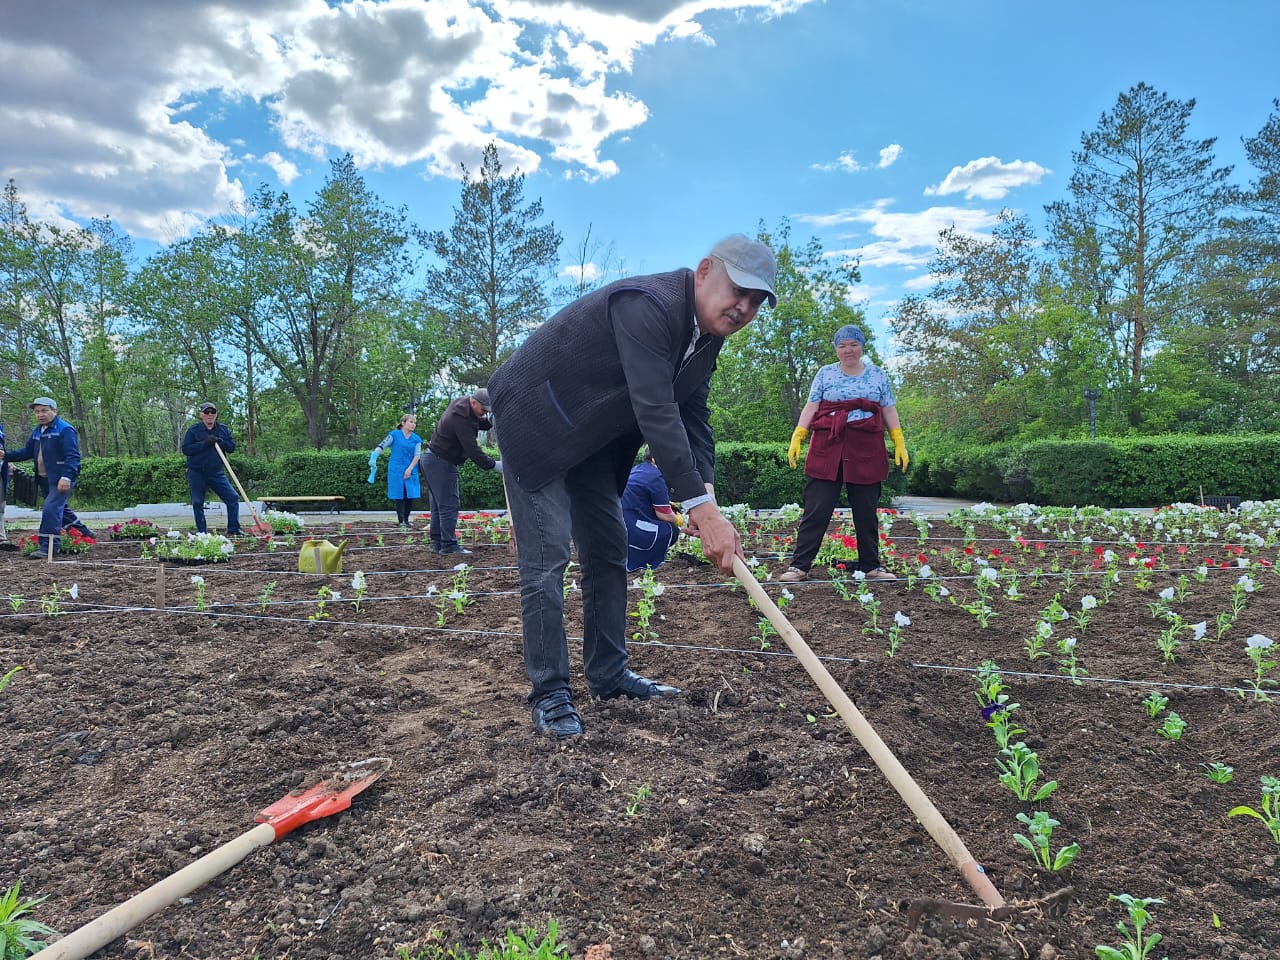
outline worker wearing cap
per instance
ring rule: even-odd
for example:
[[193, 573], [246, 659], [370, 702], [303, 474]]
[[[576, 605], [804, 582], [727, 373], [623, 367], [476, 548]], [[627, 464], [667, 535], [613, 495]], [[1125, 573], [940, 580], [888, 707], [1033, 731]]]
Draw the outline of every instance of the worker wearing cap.
[[525, 669], [532, 686], [529, 696], [535, 730], [559, 737], [579, 736], [584, 729], [570, 692], [570, 665], [563, 611], [563, 581], [573, 541], [581, 563], [584, 618], [583, 669], [592, 696], [643, 700], [678, 695], [680, 691], [632, 672], [626, 647], [627, 535], [620, 498], [640, 444], [647, 441], [673, 500], [683, 502], [691, 532], [701, 536], [705, 556], [725, 571], [742, 555], [740, 536], [714, 502], [714, 446], [707, 399], [717, 358], [726, 338], [750, 323], [765, 300], [775, 306], [776, 259], [768, 246], [738, 233], [722, 240], [693, 268], [615, 281], [572, 302], [531, 334], [489, 380], [494, 413], [501, 428], [505, 483], [518, 547]]
[[451, 402], [438, 422], [422, 458], [422, 470], [429, 488], [430, 532], [433, 553], [441, 554], [467, 554], [471, 553], [457, 541], [456, 526], [460, 504], [459, 481], [459, 467], [469, 459], [481, 469], [502, 471], [502, 461], [491, 458], [481, 449], [477, 441], [478, 431], [492, 429], [492, 423], [488, 418], [491, 409], [488, 389], [480, 388], [470, 395]]
[[6, 461], [35, 461], [37, 483], [44, 499], [39, 530], [40, 549], [35, 558], [48, 556], [51, 542], [54, 553], [59, 550], [61, 533], [67, 528], [73, 528], [85, 538], [94, 538], [94, 532], [83, 524], [69, 506], [69, 498], [80, 474], [81, 460], [77, 430], [58, 415], [56, 400], [42, 395], [29, 404], [37, 423], [23, 448], [4, 453]]
[[187, 476], [196, 530], [201, 533], [208, 532], [204, 506], [207, 491], [212, 491], [225, 503], [227, 511], [227, 535], [232, 536], [242, 535], [239, 520], [239, 496], [226, 475], [223, 460], [216, 448], [220, 448], [224, 454], [235, 451], [236, 445], [228, 427], [218, 421], [217, 407], [207, 400], [199, 405], [197, 422], [188, 427], [180, 447], [187, 460]]
[[0, 423], [0, 550], [7, 551], [17, 550], [17, 545], [9, 541], [6, 530], [4, 515], [7, 499], [7, 487], [10, 471], [7, 461], [4, 457], [5, 445], [5, 436], [2, 423]]

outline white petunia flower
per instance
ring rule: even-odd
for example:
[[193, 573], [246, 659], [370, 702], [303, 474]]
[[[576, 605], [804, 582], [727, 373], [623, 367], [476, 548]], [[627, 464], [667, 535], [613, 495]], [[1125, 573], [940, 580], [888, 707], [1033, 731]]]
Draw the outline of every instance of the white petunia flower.
[[465, 562], [462, 562], [451, 568], [455, 571], [463, 571], [469, 569], [469, 565]]
[[1264, 635], [1258, 634], [1254, 634], [1246, 639], [1245, 644], [1247, 649], [1268, 649], [1273, 645], [1273, 641]]
[[1203, 638], [1207, 631], [1207, 621], [1200, 621], [1190, 627], [1194, 639], [1199, 640]]
[[198, 575], [194, 575], [189, 578], [191, 583], [198, 586], [202, 585], [206, 582], [203, 577]]
[[911, 624], [911, 619], [900, 611], [896, 611], [894, 617], [895, 623], [900, 627], [905, 627]]
[[928, 564], [924, 564], [919, 568], [918, 577], [926, 579], [932, 577], [933, 573], [931, 566]]
[[78, 583], [73, 583], [68, 592], [69, 597], [73, 600], [77, 600], [79, 595]]
[[353, 589], [358, 591], [366, 589], [366, 577], [362, 570], [357, 570], [353, 576], [351, 582]]
[[988, 567], [984, 567], [980, 572], [979, 576], [984, 579], [991, 581], [997, 580], [999, 576], [999, 572], [994, 568]]
[[1169, 587], [1160, 591], [1158, 595], [1161, 600], [1168, 602], [1174, 598], [1175, 594], [1175, 587]]
[[1099, 603], [1094, 595], [1086, 595], [1081, 598], [1080, 603], [1081, 609], [1085, 611], [1095, 609]]

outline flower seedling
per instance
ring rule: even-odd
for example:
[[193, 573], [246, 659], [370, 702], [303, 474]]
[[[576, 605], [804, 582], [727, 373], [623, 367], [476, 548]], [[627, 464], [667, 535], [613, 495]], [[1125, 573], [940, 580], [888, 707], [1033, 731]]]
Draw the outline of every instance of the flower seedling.
[[329, 601], [341, 600], [341, 594], [337, 593], [326, 584], [318, 589], [315, 609], [308, 617], [308, 621], [315, 622], [324, 619], [328, 619], [330, 616], [325, 607]]
[[862, 630], [863, 634], [879, 634], [883, 632], [878, 625], [878, 618], [882, 602], [863, 585], [856, 597], [862, 608], [867, 613], [868, 618]]
[[26, 602], [24, 598], [16, 594], [12, 594], [7, 597], [7, 601], [12, 611], [16, 613]]
[[1123, 921], [1117, 922], [1117, 928], [1125, 938], [1125, 943], [1119, 948], [1103, 945], [1095, 946], [1095, 953], [1099, 960], [1145, 960], [1164, 937], [1159, 934], [1145, 935], [1144, 931], [1150, 919], [1149, 906], [1164, 903], [1161, 898], [1135, 898], [1128, 894], [1113, 895], [1109, 899], [1118, 901], [1125, 905], [1129, 918], [1133, 925], [1132, 931]]
[[[656, 610], [656, 598], [665, 591], [665, 587], [655, 581], [653, 568], [646, 566], [640, 576], [633, 580], [631, 586], [641, 594], [636, 603], [636, 608], [629, 616], [636, 618], [638, 630], [631, 635], [633, 640], [642, 641], [657, 640], [658, 632], [651, 626]], [[761, 649], [768, 649], [763, 645]]]
[[27, 916], [37, 906], [48, 898], [20, 899], [21, 881], [17, 881], [0, 896], [0, 957], [4, 960], [19, 960], [43, 949], [47, 945], [37, 939], [57, 934], [55, 930]]
[[265, 614], [273, 594], [277, 586], [278, 582], [273, 580], [265, 583], [259, 595], [258, 600], [260, 613]]
[[74, 584], [69, 588], [61, 588], [56, 583], [51, 587], [50, 592], [40, 597], [39, 602], [42, 614], [48, 617], [53, 617], [64, 615], [61, 605], [62, 601], [67, 598], [74, 600], [78, 598], [78, 585]]
[[3, 677], [0, 677], [0, 692], [3, 692], [17, 674], [17, 673], [23, 669], [22, 665], [18, 665], [9, 670]]
[[1044, 811], [1037, 811], [1032, 815], [1018, 813], [1015, 818], [1026, 826], [1029, 835], [1015, 834], [1014, 839], [1029, 851], [1040, 867], [1051, 872], [1059, 872], [1071, 864], [1077, 856], [1081, 848], [1077, 842], [1062, 847], [1055, 853], [1051, 853], [1051, 839], [1054, 828], [1061, 825], [1059, 821], [1051, 817]]
[[1227, 764], [1215, 761], [1201, 764], [1205, 777], [1215, 784], [1225, 785], [1233, 780], [1233, 767]]
[[1260, 634], [1254, 634], [1246, 640], [1246, 654], [1254, 664], [1254, 677], [1248, 681], [1254, 692], [1255, 700], [1263, 701], [1271, 699], [1264, 691], [1263, 687], [1275, 687], [1278, 681], [1265, 675], [1278, 666], [1274, 651], [1275, 647], [1272, 639]]
[[1158, 734], [1167, 739], [1176, 741], [1181, 739], [1187, 725], [1186, 721], [1181, 718], [1176, 712], [1170, 711], [1163, 723], [1157, 730]]
[[631, 797], [625, 809], [626, 816], [633, 817], [638, 815], [643, 804], [651, 795], [651, 789], [650, 785], [646, 783], [637, 788]]
[[1023, 742], [1019, 741], [1002, 751], [1002, 756], [997, 758], [995, 762], [1000, 771], [999, 782], [1021, 800], [1037, 803], [1051, 795], [1058, 787], [1057, 781], [1049, 781], [1038, 787], [1036, 786], [1040, 773], [1038, 755]]
[[1238, 806], [1229, 811], [1228, 817], [1249, 816], [1262, 821], [1275, 844], [1280, 847], [1280, 778], [1263, 776], [1261, 780], [1262, 797], [1261, 802], [1261, 811], [1250, 806], [1244, 805]]
[[889, 627], [887, 655], [891, 658], [895, 655], [902, 643], [902, 630], [911, 624], [911, 619], [900, 611], [895, 611], [893, 624]]
[[1073, 637], [1065, 637], [1057, 643], [1060, 655], [1059, 664], [1061, 671], [1071, 678], [1072, 682], [1077, 686], [1081, 685], [1080, 675], [1088, 675], [1088, 671], [1080, 665], [1077, 656], [1077, 639]]
[[208, 609], [206, 601], [206, 584], [205, 579], [201, 576], [193, 575], [190, 579], [195, 588], [195, 609], [199, 612], [204, 612]]
[[1164, 710], [1168, 703], [1168, 698], [1153, 690], [1142, 703], [1143, 706], [1148, 714], [1149, 718], [1154, 719]]
[[367, 581], [365, 575], [362, 570], [357, 570], [353, 576], [351, 583], [354, 593], [353, 610], [358, 613], [361, 609], [363, 599], [367, 591]]

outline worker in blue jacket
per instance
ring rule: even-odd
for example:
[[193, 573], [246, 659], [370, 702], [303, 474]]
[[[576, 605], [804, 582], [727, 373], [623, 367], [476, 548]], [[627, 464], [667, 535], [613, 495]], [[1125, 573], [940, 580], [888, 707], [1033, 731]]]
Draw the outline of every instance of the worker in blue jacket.
[[37, 484], [44, 498], [39, 533], [40, 548], [37, 559], [48, 555], [51, 541], [54, 553], [59, 549], [61, 533], [68, 528], [73, 528], [86, 538], [95, 538], [95, 533], [83, 524], [69, 506], [69, 499], [80, 473], [81, 459], [77, 430], [57, 414], [57, 402], [49, 396], [35, 398], [30, 406], [37, 423], [24, 447], [4, 453], [7, 461], [34, 460]]
[[205, 509], [206, 493], [212, 490], [227, 507], [227, 536], [241, 536], [242, 532], [239, 521], [239, 496], [226, 475], [223, 460], [215, 446], [227, 453], [235, 451], [236, 445], [228, 427], [218, 421], [218, 411], [213, 403], [206, 401], [198, 407], [198, 421], [189, 427], [180, 447], [187, 460], [187, 476], [196, 530], [201, 533], [207, 532]]
[[0, 551], [11, 551], [17, 549], [17, 545], [9, 541], [5, 526], [4, 515], [7, 499], [7, 486], [10, 469], [7, 461], [4, 457], [5, 445], [5, 436], [2, 423], [0, 423]]

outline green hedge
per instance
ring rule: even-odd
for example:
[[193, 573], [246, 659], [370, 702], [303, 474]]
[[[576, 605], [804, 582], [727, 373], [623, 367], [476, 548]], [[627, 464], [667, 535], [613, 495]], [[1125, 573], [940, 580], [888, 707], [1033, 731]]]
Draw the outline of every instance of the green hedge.
[[[386, 492], [387, 456], [380, 457], [374, 484], [368, 484], [368, 451], [295, 452], [272, 462], [232, 454], [230, 460], [248, 495], [256, 499], [272, 496], [343, 496], [345, 510], [390, 510]], [[152, 458], [85, 458], [76, 502], [102, 509], [122, 509], [141, 503], [188, 501], [185, 458], [178, 455]], [[717, 497], [722, 504], [745, 503], [764, 509], [803, 501], [804, 478], [802, 469], [791, 469], [787, 463], [785, 446], [778, 443], [726, 443], [717, 445]], [[462, 510], [501, 508], [505, 503], [501, 478], [495, 471], [480, 469], [468, 462], [461, 467], [459, 481]], [[893, 469], [881, 501], [886, 505], [906, 488], [907, 478]], [[491, 456], [499, 456], [497, 449], [487, 450]], [[418, 508], [426, 509], [425, 497]]]
[[[189, 502], [189, 496], [186, 474], [186, 458], [179, 454], [169, 456], [144, 458], [116, 458], [89, 456], [84, 458], [76, 490], [76, 503], [82, 507], [89, 504], [102, 509], [121, 509], [147, 503]], [[229, 458], [235, 473], [251, 497], [258, 496], [268, 477], [270, 464], [267, 460], [232, 454]]]
[[1167, 436], [1072, 441], [1052, 440], [973, 447], [948, 446], [919, 451], [908, 480], [908, 491], [924, 495], [956, 496], [1000, 502], [1032, 502], [1042, 505], [1155, 506], [1176, 502], [1198, 502], [1202, 490], [1205, 496], [1226, 495], [1258, 500], [1280, 498], [1280, 437], [1263, 435], [1200, 436], [1180, 434]]

